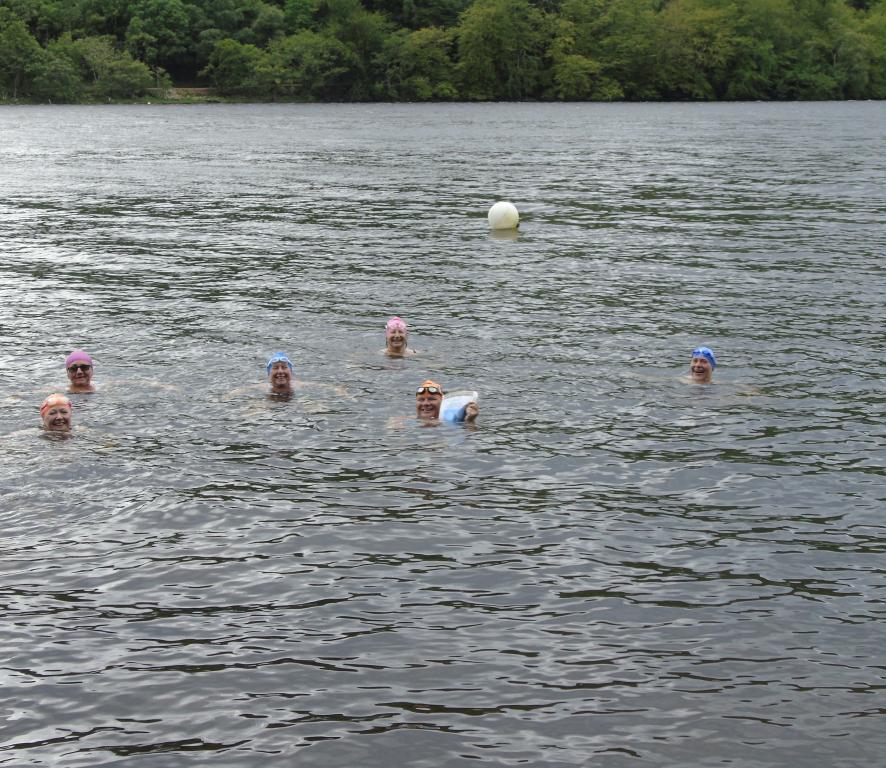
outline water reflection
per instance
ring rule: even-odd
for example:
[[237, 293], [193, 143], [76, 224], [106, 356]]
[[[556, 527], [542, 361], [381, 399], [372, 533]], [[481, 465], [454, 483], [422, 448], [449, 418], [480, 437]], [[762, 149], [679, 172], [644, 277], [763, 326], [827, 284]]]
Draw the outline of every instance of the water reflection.
[[489, 233], [492, 238], [496, 240], [514, 241], [518, 240], [520, 232], [516, 227], [512, 229], [491, 229]]

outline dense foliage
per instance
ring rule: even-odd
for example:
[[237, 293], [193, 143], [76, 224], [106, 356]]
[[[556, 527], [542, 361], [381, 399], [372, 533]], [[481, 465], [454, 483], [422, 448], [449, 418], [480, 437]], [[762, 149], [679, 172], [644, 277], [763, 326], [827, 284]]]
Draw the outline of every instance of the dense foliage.
[[224, 96], [270, 100], [502, 100], [829, 99], [886, 97], [886, 0], [415, 0], [0, 0], [0, 98], [8, 100], [71, 101], [137, 98], [171, 83], [206, 84]]

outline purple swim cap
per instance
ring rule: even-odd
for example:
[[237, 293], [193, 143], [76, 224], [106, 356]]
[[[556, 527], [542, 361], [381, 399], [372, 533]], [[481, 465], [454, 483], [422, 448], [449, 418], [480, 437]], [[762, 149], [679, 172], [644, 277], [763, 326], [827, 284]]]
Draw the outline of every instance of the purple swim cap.
[[93, 365], [93, 361], [90, 355], [82, 349], [74, 349], [66, 359], [65, 364], [66, 369], [74, 363], [85, 363], [91, 366]]

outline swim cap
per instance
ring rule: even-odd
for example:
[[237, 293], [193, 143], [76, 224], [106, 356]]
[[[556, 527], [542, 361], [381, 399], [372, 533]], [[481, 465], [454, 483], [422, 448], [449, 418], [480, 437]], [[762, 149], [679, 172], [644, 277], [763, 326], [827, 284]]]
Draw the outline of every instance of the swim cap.
[[423, 382], [418, 389], [421, 390], [429, 387], [433, 387], [437, 389], [441, 395], [444, 393], [443, 387], [436, 382], [432, 380], [428, 379]]
[[396, 330], [402, 331], [403, 333], [407, 333], [407, 327], [405, 322], [400, 317], [394, 316], [386, 324], [385, 329], [386, 333], [386, 337], [388, 337]]
[[81, 349], [74, 349], [66, 359], [65, 364], [66, 368], [70, 367], [73, 363], [78, 362], [85, 363], [89, 365], [93, 365], [93, 361], [88, 353]]
[[274, 363], [279, 362], [285, 362], [288, 366], [290, 370], [293, 370], [293, 365], [291, 361], [284, 352], [275, 352], [266, 364], [266, 371], [269, 376]]
[[42, 419], [47, 411], [54, 407], [61, 406], [65, 406], [71, 409], [72, 407], [71, 401], [65, 396], [61, 394], [55, 393], [48, 396], [43, 402], [40, 407], [40, 415]]
[[691, 355], [693, 358], [698, 357], [703, 357], [708, 360], [713, 368], [716, 368], [717, 362], [713, 352], [710, 348], [702, 346], [693, 350]]

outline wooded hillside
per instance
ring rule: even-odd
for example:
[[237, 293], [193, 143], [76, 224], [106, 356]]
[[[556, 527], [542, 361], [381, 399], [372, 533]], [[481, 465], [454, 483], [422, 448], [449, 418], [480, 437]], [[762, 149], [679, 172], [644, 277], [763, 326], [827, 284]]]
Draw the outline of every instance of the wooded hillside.
[[222, 96], [241, 99], [314, 101], [431, 100], [639, 100], [858, 99], [886, 98], [886, 0], [487, 0], [77, 0], [0, 0], [0, 99], [67, 102], [134, 99], [171, 84], [206, 85]]

